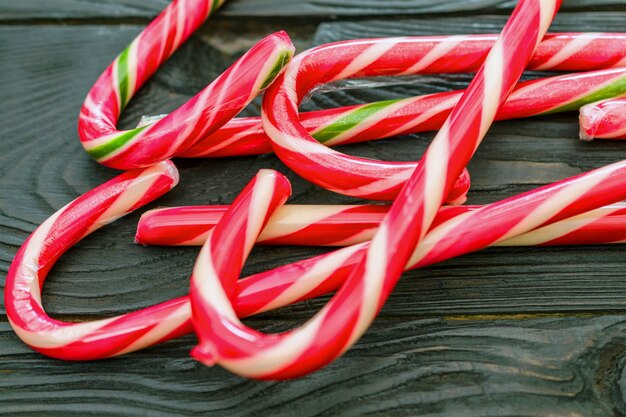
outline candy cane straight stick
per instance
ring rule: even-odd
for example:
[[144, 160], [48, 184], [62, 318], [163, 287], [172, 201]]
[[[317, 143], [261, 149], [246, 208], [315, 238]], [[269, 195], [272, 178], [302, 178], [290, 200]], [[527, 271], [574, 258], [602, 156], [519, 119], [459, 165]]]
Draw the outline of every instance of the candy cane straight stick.
[[[346, 246], [364, 242], [371, 239], [388, 210], [389, 206], [369, 205], [286, 205], [276, 210], [257, 240], [257, 244], [272, 245], [335, 246]], [[205, 243], [207, 236], [227, 211], [229, 206], [190, 206], [154, 209], [142, 214], [137, 227], [135, 242], [146, 245], [188, 246], [199, 246]], [[511, 245], [523, 244], [544, 245], [605, 244], [626, 242], [626, 203], [618, 203], [599, 208], [572, 218], [563, 220], [505, 243]], [[447, 206], [440, 209], [433, 223], [433, 228], [444, 221], [468, 212], [479, 210], [482, 206]]]
[[174, 0], [116, 59], [100, 77], [90, 91], [80, 112], [78, 130], [80, 139], [86, 151], [99, 162], [110, 167], [120, 169], [131, 169], [150, 165], [173, 156], [192, 145], [198, 140], [216, 130], [238, 113], [273, 81], [293, 55], [294, 47], [285, 32], [279, 32], [262, 40], [212, 83], [180, 108], [154, 124], [127, 131], [117, 131], [116, 126], [121, 112], [141, 86], [172, 53], [222, 4], [224, 0]]
[[626, 98], [621, 99], [612, 99], [586, 105], [580, 109], [580, 139], [588, 141], [595, 139], [593, 138], [608, 139], [626, 139]]
[[[261, 231], [259, 226], [271, 211], [264, 188], [249, 201], [249, 218], [242, 226], [243, 239], [216, 238], [216, 241], [231, 243], [232, 248], [216, 250], [210, 237], [204, 245], [191, 278], [191, 299], [194, 323], [201, 344], [191, 353], [199, 360], [208, 365], [219, 364], [240, 375], [263, 379], [285, 379], [305, 374], [325, 365], [346, 351], [367, 329], [400, 277], [412, 253], [426, 233], [450, 188], [471, 157], [493, 121], [499, 108], [518, 80], [537, 45], [546, 32], [560, 4], [559, 0], [521, 0], [476, 76], [391, 207], [363, 258], [337, 293], [320, 312], [302, 327], [279, 335], [266, 335], [245, 326], [239, 321], [231, 304], [234, 287], [240, 268], [225, 268], [229, 263], [223, 252], [245, 253]], [[284, 144], [296, 137], [304, 138], [303, 142], [315, 141], [297, 120], [298, 101], [306, 89], [313, 87], [309, 80], [300, 80], [305, 88], [297, 88], [299, 67], [297, 59], [283, 75], [284, 79], [269, 90], [265, 98], [263, 117], [265, 130], [273, 141]], [[371, 46], [364, 48], [360, 56], [342, 69], [334, 68], [335, 79], [368, 74], [364, 69], [389, 51]], [[214, 230], [214, 237], [222, 230], [228, 230], [229, 223], [239, 224], [234, 208]], [[281, 158], [291, 154], [285, 151]], [[516, 231], [511, 224], [510, 232]]]
[[[41, 290], [44, 277], [53, 266], [54, 262], [80, 238], [164, 192], [175, 183], [176, 175], [173, 166], [163, 162], [155, 168], [145, 169], [141, 175], [126, 173], [106, 184], [82, 196], [54, 215], [31, 236], [17, 254], [7, 277], [5, 295], [7, 314], [19, 337], [32, 348], [46, 355], [65, 360], [90, 360], [125, 354], [191, 332], [191, 311], [188, 297], [182, 297], [131, 313], [92, 323], [69, 323], [51, 319], [41, 307]], [[499, 245], [540, 244], [548, 241], [569, 240], [572, 235], [560, 226], [560, 238], [552, 228], [564, 217], [574, 232], [582, 231], [593, 221], [592, 210], [603, 204], [610, 204], [626, 198], [626, 162], [601, 170], [597, 170], [508, 199], [504, 202], [468, 212], [477, 217], [459, 223], [455, 220], [463, 210], [459, 207], [443, 208], [433, 225], [439, 229], [438, 234], [429, 233], [423, 243], [430, 248], [430, 255], [415, 253], [406, 268], [420, 267], [481, 248], [466, 242], [478, 242], [486, 228], [501, 230], [499, 225], [526, 220], [517, 231], [523, 235], [505, 241], [492, 236], [491, 242], [480, 241]], [[368, 243], [341, 249], [337, 251], [277, 268], [238, 281], [235, 311], [242, 317], [284, 306], [291, 303], [331, 292], [339, 287], [362, 258]], [[588, 190], [584, 201], [574, 204], [567, 198], [557, 196], [578, 196], [581, 190]], [[558, 215], [544, 222], [547, 215], [536, 207], [549, 207]], [[611, 216], [612, 208], [606, 207], [600, 209], [605, 216]], [[45, 231], [52, 222], [55, 226], [52, 234]], [[147, 185], [163, 184], [163, 189], [151, 188]], [[443, 226], [450, 221], [456, 224], [452, 229]], [[541, 224], [541, 228], [531, 231], [534, 224]], [[616, 216], [620, 211], [620, 206], [614, 206]], [[455, 240], [465, 244], [448, 245]], [[616, 235], [615, 240], [624, 239], [624, 235]]]
[[[464, 91], [455, 91], [428, 95], [304, 113], [299, 114], [303, 125], [315, 139], [327, 146], [341, 145], [385, 138], [392, 136], [439, 129]], [[558, 76], [523, 82], [518, 84], [498, 113], [496, 120], [514, 119], [575, 110], [586, 104], [605, 98], [610, 98], [626, 94], [626, 69], [618, 68]], [[272, 151], [269, 140], [263, 129], [261, 118], [250, 117], [233, 119], [224, 126], [176, 156], [193, 158], [235, 156], [267, 153]], [[399, 105], [397, 110], [388, 114], [372, 125], [370, 121], [387, 108]], [[626, 55], [626, 41], [622, 49]], [[368, 129], [360, 128], [364, 123]]]

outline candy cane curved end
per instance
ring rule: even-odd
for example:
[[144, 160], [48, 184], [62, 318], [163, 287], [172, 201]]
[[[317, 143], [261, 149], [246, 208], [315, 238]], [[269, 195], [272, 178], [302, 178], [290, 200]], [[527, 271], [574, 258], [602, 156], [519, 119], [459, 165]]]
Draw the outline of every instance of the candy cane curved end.
[[272, 83], [292, 57], [295, 49], [287, 34], [282, 31], [268, 36], [255, 45], [212, 83], [178, 109], [152, 124], [125, 131], [118, 131], [116, 127], [121, 111], [136, 89], [130, 91], [120, 99], [120, 88], [127, 88], [128, 81], [121, 87], [115, 75], [121, 65], [130, 66], [125, 73], [137, 72], [138, 60], [129, 61], [120, 57], [139, 53], [133, 47], [137, 42], [141, 48], [142, 34], [114, 63], [100, 78], [89, 93], [79, 115], [79, 137], [86, 152], [99, 163], [115, 169], [131, 169], [147, 166], [172, 157], [185, 150], [229, 121]]
[[[214, 331], [220, 332], [219, 323], [238, 323], [237, 314], [233, 306], [238, 294], [233, 290], [242, 268], [255, 242], [272, 215], [284, 204], [291, 193], [290, 182], [281, 174], [272, 170], [261, 170], [239, 195], [217, 225], [210, 233], [198, 256], [191, 278], [190, 298], [193, 317], [193, 323], [201, 343], [192, 351], [192, 355], [207, 365], [213, 365], [218, 359], [218, 354], [213, 345]], [[207, 302], [216, 309], [207, 308]]]
[[[101, 227], [150, 202], [172, 189], [178, 183], [178, 171], [169, 160], [147, 168], [126, 172], [86, 193], [59, 210], [38, 227], [28, 238], [16, 254], [6, 278], [5, 297], [5, 306], [10, 324], [21, 339], [35, 350], [49, 356], [64, 359], [83, 360], [116, 355], [129, 350], [136, 350], [152, 340], [176, 333], [177, 328], [159, 329], [156, 321], [139, 332], [133, 333], [133, 321], [143, 318], [132, 314], [120, 317], [81, 323], [65, 323], [49, 317], [43, 308], [41, 300], [42, 287], [49, 271], [62, 254], [83, 238]], [[179, 299], [168, 303], [169, 307], [178, 306], [181, 314], [186, 305], [179, 306]], [[159, 318], [159, 307], [152, 309], [154, 321]]]

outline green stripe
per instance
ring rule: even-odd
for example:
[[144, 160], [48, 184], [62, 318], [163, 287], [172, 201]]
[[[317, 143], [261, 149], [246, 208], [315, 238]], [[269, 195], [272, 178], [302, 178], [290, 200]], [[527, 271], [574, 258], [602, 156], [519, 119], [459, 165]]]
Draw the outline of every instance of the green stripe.
[[210, 14], [212, 14], [220, 7], [221, 1], [219, 0], [215, 0], [212, 2]]
[[129, 75], [128, 70], [128, 57], [131, 45], [129, 45], [120, 55], [118, 58], [117, 74], [118, 76], [118, 84], [120, 95], [120, 104], [122, 109], [126, 106], [128, 98]]
[[293, 52], [288, 50], [282, 52], [273, 67], [269, 74], [264, 81], [261, 87], [261, 91], [262, 90], [268, 87], [275, 79], [284, 67], [290, 60], [292, 56]]
[[403, 99], [392, 99], [394, 100], [389, 100], [372, 103], [360, 107], [340, 118], [331, 124], [312, 134], [315, 139], [322, 143], [324, 143], [353, 128], [378, 112], [398, 102]]
[[90, 156], [96, 160], [99, 160], [108, 155], [119, 149], [131, 140], [148, 126], [142, 127], [127, 131], [116, 137], [112, 139], [106, 143], [88, 150], [86, 151]]
[[579, 110], [584, 105], [603, 100], [616, 97], [626, 93], [626, 77], [622, 77], [608, 85], [597, 90], [592, 93], [581, 98], [571, 103], [561, 106], [546, 113], [545, 114]]

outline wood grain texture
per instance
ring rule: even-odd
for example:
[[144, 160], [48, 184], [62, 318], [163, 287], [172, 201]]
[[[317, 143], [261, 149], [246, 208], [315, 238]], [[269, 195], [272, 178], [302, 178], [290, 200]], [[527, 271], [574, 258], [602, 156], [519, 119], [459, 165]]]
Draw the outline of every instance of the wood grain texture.
[[[92, 363], [62, 363], [34, 354], [13, 335], [4, 315], [0, 321], [0, 416], [22, 416], [306, 415], [533, 416], [608, 416], [625, 414], [626, 288], [624, 246], [492, 249], [406, 274], [371, 330], [347, 355], [324, 370], [301, 380], [282, 383], [258, 383], [239, 379], [222, 370], [205, 368], [189, 358], [192, 336], [122, 358]], [[141, 25], [49, 25], [0, 25], [0, 205], [0, 274], [2, 281], [18, 247], [38, 224], [73, 198], [115, 175], [114, 171], [98, 166], [83, 153], [75, 132], [77, 114], [85, 94], [101, 70], [141, 29]], [[144, 307], [185, 293], [197, 248], [144, 248], [131, 243], [139, 212], [92, 235], [63, 257], [45, 285], [44, 302], [51, 313], [69, 320], [85, 320]], [[471, 203], [486, 203], [626, 157], [626, 144], [615, 142], [578, 142], [575, 113], [528, 120], [495, 124], [470, 167], [473, 180]], [[122, 127], [134, 126], [141, 115], [169, 112], [203, 87], [251, 43], [285, 24], [241, 19], [205, 27], [164, 66], [132, 102], [122, 121]], [[173, 192], [151, 205], [228, 204], [259, 168], [274, 168], [286, 173], [293, 182], [295, 203], [342, 203], [355, 201], [317, 188], [293, 175], [273, 155], [215, 160], [178, 160], [183, 180]], [[300, 47], [353, 37], [482, 32], [496, 32], [506, 20], [501, 15], [430, 19], [376, 20], [324, 23], [314, 35], [315, 23], [293, 22], [286, 27]], [[466, 74], [417, 78], [388, 86], [324, 91], [314, 95], [304, 106], [307, 110], [464, 87], [469, 78]], [[341, 148], [352, 154], [391, 160], [413, 160], [422, 153], [432, 134], [422, 134]], [[314, 300], [247, 320], [251, 325], [270, 332], [289, 329], [312, 315], [325, 300]], [[623, 30], [626, 13], [561, 14], [555, 27], [559, 30]], [[249, 274], [323, 251], [312, 248], [256, 248], [246, 270]], [[102, 2], [120, 15], [141, 3], [128, 1], [123, 6]], [[27, 2], [0, 2], [1, 7], [21, 8]], [[258, 113], [258, 100], [245, 114]], [[449, 10], [462, 3], [450, 1]]]
[[[276, 383], [244, 381], [221, 369], [207, 368], [187, 357], [194, 339], [186, 337], [159, 347], [125, 357], [94, 363], [64, 363], [44, 359], [16, 342], [7, 324], [0, 324], [0, 415], [15, 416], [159, 416], [184, 415], [237, 416], [360, 416], [364, 415], [409, 416], [569, 416], [604, 417], [622, 415], [626, 410], [622, 394], [625, 388], [623, 345], [626, 341], [626, 323], [623, 316], [483, 320], [449, 317], [432, 319], [378, 320], [357, 346], [323, 371], [295, 381]], [[270, 322], [254, 320], [253, 324], [267, 331], [280, 330]]]
[[[223, 17], [311, 17], [328, 18], [342, 16], [380, 16], [433, 14], [502, 12], [510, 10], [517, 3], [513, 0], [451, 0], [440, 2], [425, 0], [303, 0], [294, 1], [274, 0], [229, 0], [220, 13]], [[89, 19], [152, 18], [168, 4], [168, 0], [57, 0], [53, 2], [45, 0], [0, 1], [0, 20], [59, 19]], [[587, 10], [600, 8], [606, 10], [624, 10], [626, 4], [625, 0], [564, 0], [562, 10]]]

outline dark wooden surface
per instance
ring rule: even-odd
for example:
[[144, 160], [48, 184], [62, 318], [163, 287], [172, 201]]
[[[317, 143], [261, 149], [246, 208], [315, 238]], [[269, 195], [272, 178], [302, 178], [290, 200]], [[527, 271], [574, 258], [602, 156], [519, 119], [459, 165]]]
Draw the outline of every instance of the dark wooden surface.
[[[14, 336], [4, 316], [0, 322], [0, 415], [89, 416], [247, 415], [542, 416], [606, 416], [626, 414], [626, 308], [625, 247], [582, 247], [490, 249], [406, 275], [372, 328], [353, 349], [326, 369], [295, 382], [261, 383], [240, 379], [218, 368], [205, 368], [188, 357], [195, 340], [190, 336], [125, 357], [93, 363], [63, 363], [34, 354]], [[19, 245], [40, 222], [79, 194], [116, 175], [94, 163], [82, 152], [75, 131], [77, 113], [84, 97], [97, 75], [167, 1], [5, 0], [0, 3], [0, 183], [0, 268], [2, 280]], [[511, 1], [484, 0], [437, 2], [422, 0], [373, 1], [339, 0], [231, 0], [221, 15], [202, 28], [144, 88], [125, 114], [121, 126], [133, 126], [141, 115], [164, 113], [176, 107], [204, 86], [249, 45], [271, 31], [287, 29], [300, 47], [353, 37], [481, 32], [498, 32]], [[128, 311], [184, 294], [197, 249], [143, 248], [132, 243], [138, 213], [121, 220], [84, 240], [58, 263], [45, 287], [44, 304], [53, 315], [68, 320], [85, 320]], [[624, 143], [582, 143], [577, 140], [576, 114], [495, 124], [469, 167], [474, 180], [469, 202], [486, 203], [626, 157]], [[273, 156], [209, 160], [180, 160], [182, 182], [175, 190], [152, 205], [227, 204], [259, 168], [275, 168], [288, 174], [294, 185], [293, 203], [336, 203], [353, 201], [316, 188], [293, 175]], [[407, 85], [317, 94], [303, 107], [313, 109], [462, 87], [470, 79], [466, 75], [421, 78]], [[566, 0], [554, 30], [625, 30], [626, 1]], [[344, 148], [352, 154], [392, 160], [415, 160], [432, 134], [423, 134]], [[325, 299], [302, 303], [246, 321], [267, 332], [287, 329], [301, 323], [321, 306]], [[245, 272], [259, 271], [322, 251], [310, 248], [256, 248]], [[245, 113], [257, 113], [258, 103]]]

